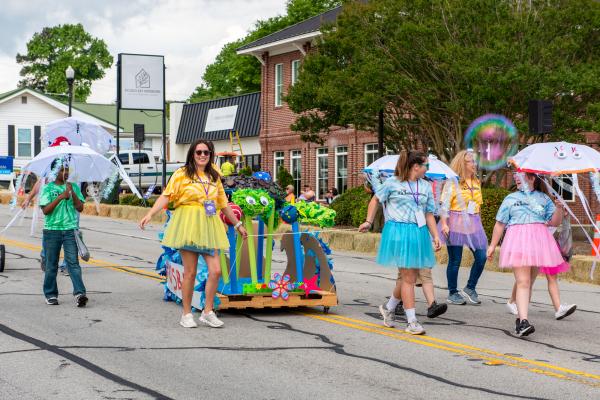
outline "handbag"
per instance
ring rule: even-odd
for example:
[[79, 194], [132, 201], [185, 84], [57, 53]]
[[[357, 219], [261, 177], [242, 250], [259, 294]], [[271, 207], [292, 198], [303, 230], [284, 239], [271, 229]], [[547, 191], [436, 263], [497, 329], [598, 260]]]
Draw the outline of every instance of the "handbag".
[[81, 231], [77, 228], [75, 231], [75, 238], [79, 256], [82, 260], [87, 262], [90, 258], [90, 254], [88, 249], [83, 240]]

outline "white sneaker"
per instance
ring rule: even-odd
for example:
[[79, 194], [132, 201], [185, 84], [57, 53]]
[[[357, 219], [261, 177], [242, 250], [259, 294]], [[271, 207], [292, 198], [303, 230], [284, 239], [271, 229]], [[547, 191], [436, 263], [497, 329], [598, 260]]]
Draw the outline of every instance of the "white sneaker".
[[185, 328], [195, 328], [198, 326], [196, 322], [194, 320], [192, 313], [189, 313], [182, 316], [180, 320], [180, 325]]
[[512, 303], [509, 301], [511, 300], [507, 301], [506, 306], [509, 312], [510, 313], [514, 315], [518, 315], [518, 311], [516, 303]]
[[425, 331], [421, 324], [417, 321], [413, 321], [413, 322], [408, 323], [406, 329], [405, 327], [405, 332], [406, 332], [413, 335], [420, 335], [425, 333]]
[[555, 313], [555, 319], [560, 320], [570, 315], [575, 311], [577, 307], [575, 304], [567, 305], [563, 305], [561, 304], [558, 311], [556, 312]]
[[207, 314], [206, 315], [203, 311], [201, 314], [199, 320], [202, 323], [214, 328], [219, 328], [223, 326], [225, 324], [220, 320], [219, 320], [213, 310]]
[[394, 321], [395, 319], [395, 310], [389, 311], [386, 306], [385, 304], [379, 306], [379, 310], [383, 318], [383, 323], [386, 327], [393, 328], [395, 327]]

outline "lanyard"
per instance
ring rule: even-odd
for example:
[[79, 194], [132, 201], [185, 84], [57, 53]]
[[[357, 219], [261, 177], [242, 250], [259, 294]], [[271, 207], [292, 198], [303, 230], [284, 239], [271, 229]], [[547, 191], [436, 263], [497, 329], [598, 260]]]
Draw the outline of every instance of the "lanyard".
[[202, 186], [205, 192], [206, 196], [206, 200], [209, 200], [210, 182], [211, 181], [206, 182], [207, 183], [206, 186], [204, 181], [202, 181], [198, 174], [196, 174], [198, 181]]
[[465, 178], [465, 184], [470, 191], [471, 193], [471, 200], [475, 200], [474, 196], [474, 192], [475, 188], [474, 185], [472, 188], [467, 182]]
[[419, 183], [417, 179], [416, 186], [416, 193], [414, 192], [410, 183], [410, 181], [406, 181], [408, 185], [414, 200], [417, 206], [419, 206]]

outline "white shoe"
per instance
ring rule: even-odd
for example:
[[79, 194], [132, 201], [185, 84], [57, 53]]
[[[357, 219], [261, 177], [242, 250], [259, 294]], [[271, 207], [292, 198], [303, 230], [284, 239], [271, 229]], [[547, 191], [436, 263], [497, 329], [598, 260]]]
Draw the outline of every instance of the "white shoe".
[[555, 317], [558, 321], [570, 315], [575, 311], [577, 307], [575, 304], [569, 305], [563, 305], [561, 304], [558, 311], [555, 312]]
[[180, 320], [180, 325], [185, 328], [195, 328], [198, 326], [196, 322], [194, 320], [192, 313], [189, 313], [182, 316]]
[[199, 320], [202, 323], [214, 328], [219, 328], [223, 326], [225, 324], [220, 320], [219, 320], [213, 310], [207, 314], [206, 315], [203, 311], [201, 314]]
[[385, 304], [379, 306], [379, 310], [383, 318], [383, 323], [386, 327], [393, 328], [395, 327], [395, 322], [394, 324], [395, 316], [395, 310], [391, 311], [387, 309], [386, 305]]
[[509, 312], [510, 313], [514, 315], [518, 315], [518, 311], [516, 303], [512, 303], [509, 301], [511, 300], [507, 301], [506, 306]]
[[405, 327], [405, 332], [406, 332], [413, 335], [420, 335], [425, 333], [425, 331], [421, 324], [417, 321], [413, 321], [413, 322], [408, 323], [406, 329]]

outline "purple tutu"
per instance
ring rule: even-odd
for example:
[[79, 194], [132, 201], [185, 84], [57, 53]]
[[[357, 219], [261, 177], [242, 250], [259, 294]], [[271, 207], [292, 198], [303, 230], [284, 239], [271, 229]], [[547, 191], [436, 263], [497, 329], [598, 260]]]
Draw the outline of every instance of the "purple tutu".
[[438, 226], [440, 240], [445, 244], [449, 246], [466, 246], [472, 249], [486, 249], [488, 244], [486, 235], [482, 225], [481, 219], [479, 214], [469, 214], [465, 212], [459, 212], [451, 211], [447, 222], [450, 230], [447, 238], [441, 231], [441, 222]]

